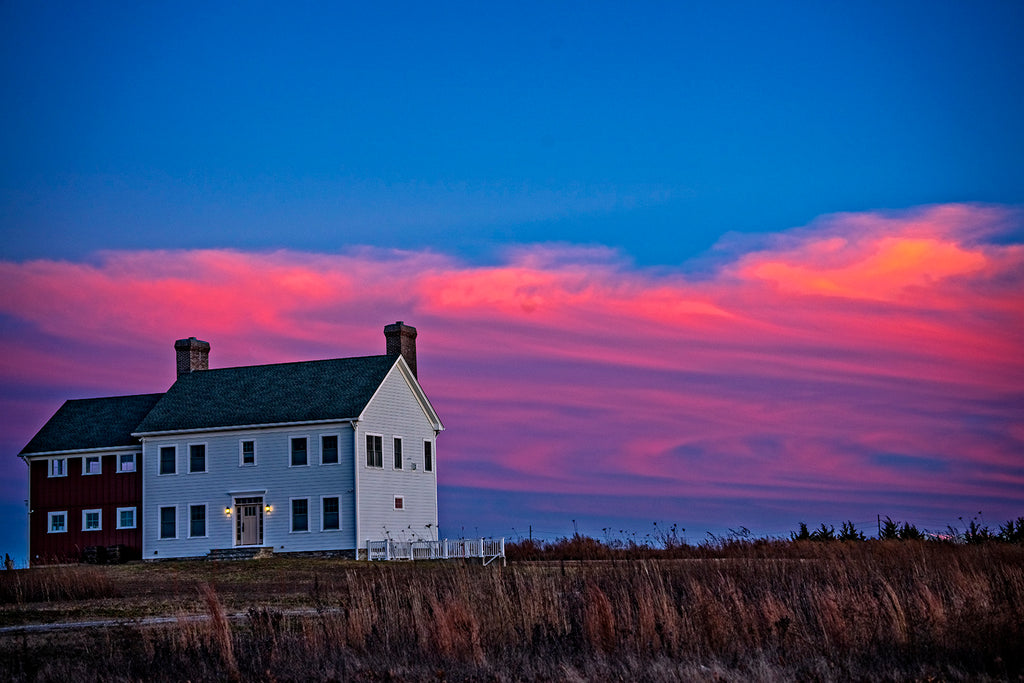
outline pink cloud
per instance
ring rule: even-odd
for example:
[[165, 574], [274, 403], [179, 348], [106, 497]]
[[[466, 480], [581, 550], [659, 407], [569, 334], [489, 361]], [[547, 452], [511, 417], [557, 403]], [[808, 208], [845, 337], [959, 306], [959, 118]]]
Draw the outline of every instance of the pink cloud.
[[[5, 338], [0, 380], [12, 387], [43, 387], [56, 395], [161, 391], [173, 380], [172, 340], [194, 334], [213, 343], [211, 363], [220, 366], [382, 352], [382, 324], [401, 318], [419, 327], [420, 376], [449, 428], [439, 451], [442, 484], [485, 490], [615, 498], [654, 496], [715, 505], [755, 497], [766, 504], [799, 506], [804, 501], [871, 508], [913, 496], [938, 496], [952, 506], [966, 500], [1018, 515], [1023, 503], [1024, 250], [1001, 237], [1020, 226], [1020, 213], [1001, 207], [945, 205], [898, 213], [839, 214], [773, 237], [767, 246], [735, 253], [710, 279], [636, 268], [606, 249], [548, 245], [518, 247], [501, 263], [479, 267], [436, 253], [362, 250], [338, 254], [288, 252], [247, 253], [227, 250], [106, 252], [94, 262], [0, 262], [0, 313], [18, 324]], [[39, 424], [5, 425], [7, 440], [25, 442]]]

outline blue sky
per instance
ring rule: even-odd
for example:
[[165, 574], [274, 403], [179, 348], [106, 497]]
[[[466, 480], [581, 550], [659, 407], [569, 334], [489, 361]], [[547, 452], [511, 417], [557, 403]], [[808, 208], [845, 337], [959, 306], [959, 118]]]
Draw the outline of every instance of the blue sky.
[[640, 9], [622, 4], [536, 4], [481, 9], [478, 5], [364, 7], [345, 3], [259, 4], [236, 7], [6, 3], [2, 25], [3, 167], [0, 186], [7, 257], [81, 257], [98, 249], [173, 247], [294, 248], [331, 251], [355, 244], [436, 249], [484, 259], [508, 242], [562, 241], [611, 245], [643, 264], [676, 264], [709, 248], [725, 231], [763, 232], [803, 225], [820, 214], [958, 201], [1018, 203], [1024, 188], [1016, 161], [1024, 154], [1018, 123], [1023, 106], [1021, 33], [1024, 11], [1018, 3], [928, 3], [652, 4]]
[[[764, 424], [733, 444], [697, 406], [655, 425], [649, 453], [629, 455], [636, 476], [643, 458], [739, 458], [744, 451], [801, 462], [819, 490], [830, 489], [835, 470], [806, 465], [811, 441], [852, 467], [885, 465], [900, 482], [923, 461], [934, 480], [915, 493], [843, 488], [844, 507], [831, 510], [794, 486], [805, 474], [791, 471], [768, 493], [727, 501], [668, 484], [642, 499], [615, 497], [597, 483], [616, 468], [580, 481], [552, 473], [530, 496], [500, 487], [521, 444], [508, 444], [471, 476], [441, 482], [460, 494], [449, 525], [487, 499], [523, 502], [489, 507], [482, 520], [499, 533], [537, 518], [565, 530], [573, 497], [590, 490], [591, 526], [647, 524], [627, 513], [663, 499], [674, 522], [698, 508], [704, 529], [738, 524], [783, 532], [805, 511], [870, 519], [887, 504], [909, 517], [949, 522], [981, 505], [1009, 515], [1021, 510], [1019, 453], [1021, 396], [995, 381], [974, 393], [960, 385], [975, 376], [1018, 378], [1019, 318], [985, 300], [1014, 302], [1016, 248], [1023, 240], [1024, 5], [1018, 2], [686, 3], [391, 4], [279, 3], [152, 5], [6, 2], [0, 5], [0, 304], [0, 337], [12, 352], [0, 369], [0, 392], [6, 412], [0, 442], [8, 461], [0, 494], [16, 519], [26, 483], [15, 455], [64, 398], [165, 390], [164, 350], [180, 336], [208, 337], [227, 364], [375, 353], [380, 326], [403, 317], [440, 342], [435, 392], [450, 406], [451, 451], [480, 444], [458, 430], [480, 420], [449, 386], [464, 386], [460, 366], [489, 371], [450, 331], [496, 324], [508, 330], [506, 362], [538, 383], [516, 388], [523, 402], [556, 367], [579, 384], [663, 391], [662, 383], [636, 370], [673, 336], [690, 341], [695, 356], [715, 348], [792, 367], [789, 398], [830, 396], [843, 404], [864, 385], [844, 385], [848, 367], [885, 367], [921, 382], [919, 397], [945, 406], [935, 415], [971, 415], [970, 459], [989, 455], [994, 489], [923, 502], [957, 461], [879, 427], [883, 444], [859, 442], [864, 424], [852, 421], [831, 441], [820, 435], [793, 444]], [[250, 269], [289, 273], [305, 264], [315, 280], [337, 266], [362, 274], [363, 297], [310, 309], [309, 297], [251, 300], [225, 284], [249, 282]], [[752, 368], [733, 375], [692, 368], [678, 382], [696, 381], [722, 412], [772, 405], [779, 378]], [[170, 263], [254, 312], [228, 329], [223, 311], [165, 310], [156, 276]], [[565, 322], [622, 310], [623, 319], [608, 319], [584, 372], [556, 352], [563, 324], [515, 317], [551, 305]], [[333, 347], [306, 334], [312, 315], [343, 315], [366, 324], [367, 337]], [[617, 330], [645, 310], [664, 310], [678, 328], [648, 345]], [[764, 316], [763, 327], [722, 330], [682, 323], [671, 316], [713, 308], [737, 319]], [[88, 333], [125, 341], [124, 367], [93, 374]], [[813, 377], [783, 357], [820, 331], [812, 359], [845, 359]], [[867, 333], [896, 319], [915, 321], [886, 350], [869, 345]], [[398, 292], [371, 272], [397, 265], [415, 276]], [[412, 296], [440, 273], [465, 289]], [[569, 416], [601, 409], [567, 394], [558, 406]], [[740, 352], [741, 341], [789, 325], [792, 331]], [[574, 434], [556, 429], [544, 436], [572, 448]], [[726, 473], [708, 474], [707, 491], [729, 484]], [[899, 306], [865, 315], [865, 299]], [[918, 358], [931, 339], [949, 340], [949, 346]], [[963, 347], [964, 325], [988, 335]], [[935, 384], [940, 367], [954, 367], [952, 384]], [[635, 360], [606, 360], [627, 342]], [[27, 372], [30, 363], [49, 363], [61, 373]], [[932, 324], [942, 328], [932, 337], [912, 337]], [[264, 347], [242, 332], [263, 333]]]

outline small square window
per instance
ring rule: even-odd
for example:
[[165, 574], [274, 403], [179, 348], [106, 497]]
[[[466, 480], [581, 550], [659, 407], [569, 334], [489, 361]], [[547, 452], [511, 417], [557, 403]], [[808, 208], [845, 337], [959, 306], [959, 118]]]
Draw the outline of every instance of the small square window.
[[129, 454], [119, 454], [119, 464], [118, 471], [126, 473], [129, 472], [134, 472], [136, 469], [136, 454], [133, 453]]
[[159, 536], [162, 539], [173, 539], [177, 537], [176, 528], [176, 507], [171, 506], [169, 507], [161, 507], [159, 510], [160, 519]]
[[86, 456], [84, 462], [83, 475], [93, 475], [101, 473], [101, 460], [100, 456]]
[[82, 527], [83, 531], [88, 531], [101, 530], [101, 510], [83, 510], [83, 516]]
[[48, 513], [48, 533], [63, 533], [67, 532], [67, 513], [63, 511], [59, 512], [52, 512]]
[[190, 524], [189, 533], [190, 537], [206, 537], [206, 505], [190, 505]]
[[164, 446], [159, 449], [159, 474], [164, 475], [171, 475], [176, 473], [176, 446]]
[[394, 510], [404, 510], [404, 497], [400, 496], [394, 496]]
[[117, 508], [117, 523], [116, 527], [119, 529], [132, 529], [136, 528], [136, 510], [133, 506], [132, 508]]
[[291, 438], [291, 466], [305, 466], [308, 464], [307, 449], [307, 440], [305, 437]]
[[309, 530], [308, 521], [308, 499], [293, 499], [291, 502], [291, 515], [292, 519], [291, 532], [305, 532]]
[[66, 458], [56, 458], [49, 461], [48, 477], [63, 477], [67, 475], [67, 462]]
[[336, 464], [339, 462], [338, 447], [338, 435], [325, 435], [321, 437], [321, 464]]
[[189, 447], [189, 473], [201, 473], [206, 472], [206, 448], [205, 444], [191, 444]]
[[256, 465], [256, 454], [255, 441], [247, 440], [241, 442], [241, 465], [246, 466]]

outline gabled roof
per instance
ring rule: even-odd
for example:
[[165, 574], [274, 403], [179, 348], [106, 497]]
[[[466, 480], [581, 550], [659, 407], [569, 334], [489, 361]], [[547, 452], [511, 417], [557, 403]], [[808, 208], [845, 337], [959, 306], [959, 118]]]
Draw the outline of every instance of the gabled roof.
[[35, 454], [110, 448], [137, 445], [139, 441], [131, 435], [139, 423], [161, 398], [164, 394], [145, 394], [115, 397], [67, 400], [21, 451], [22, 456]]
[[358, 417], [396, 362], [393, 356], [360, 357], [195, 371], [179, 378], [133, 431], [136, 435], [231, 427], [354, 419]]

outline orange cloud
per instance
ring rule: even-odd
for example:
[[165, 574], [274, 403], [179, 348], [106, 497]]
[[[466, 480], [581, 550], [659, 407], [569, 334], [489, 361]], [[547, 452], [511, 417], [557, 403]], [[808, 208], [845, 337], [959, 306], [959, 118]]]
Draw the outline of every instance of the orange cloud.
[[[192, 334], [212, 341], [211, 363], [220, 366], [382, 352], [382, 324], [401, 318], [420, 328], [420, 376], [449, 427], [440, 453], [446, 485], [501, 491], [713, 502], [868, 505], [874, 511], [916, 496], [941, 496], [944, 501], [1020, 508], [1024, 501], [1020, 479], [1024, 366], [1024, 247], [1005, 236], [1021, 228], [1020, 214], [1006, 208], [950, 205], [889, 214], [840, 214], [771, 238], [769, 246], [737, 253], [711, 278], [636, 268], [607, 250], [555, 245], [519, 248], [495, 266], [469, 265], [437, 253], [364, 250], [335, 254], [217, 250], [106, 252], [91, 262], [0, 262], [4, 348], [0, 377], [9, 394], [46, 391], [58, 396], [164, 390], [173, 378], [172, 340]], [[5, 425], [9, 442], [27, 441], [38, 424]]]

